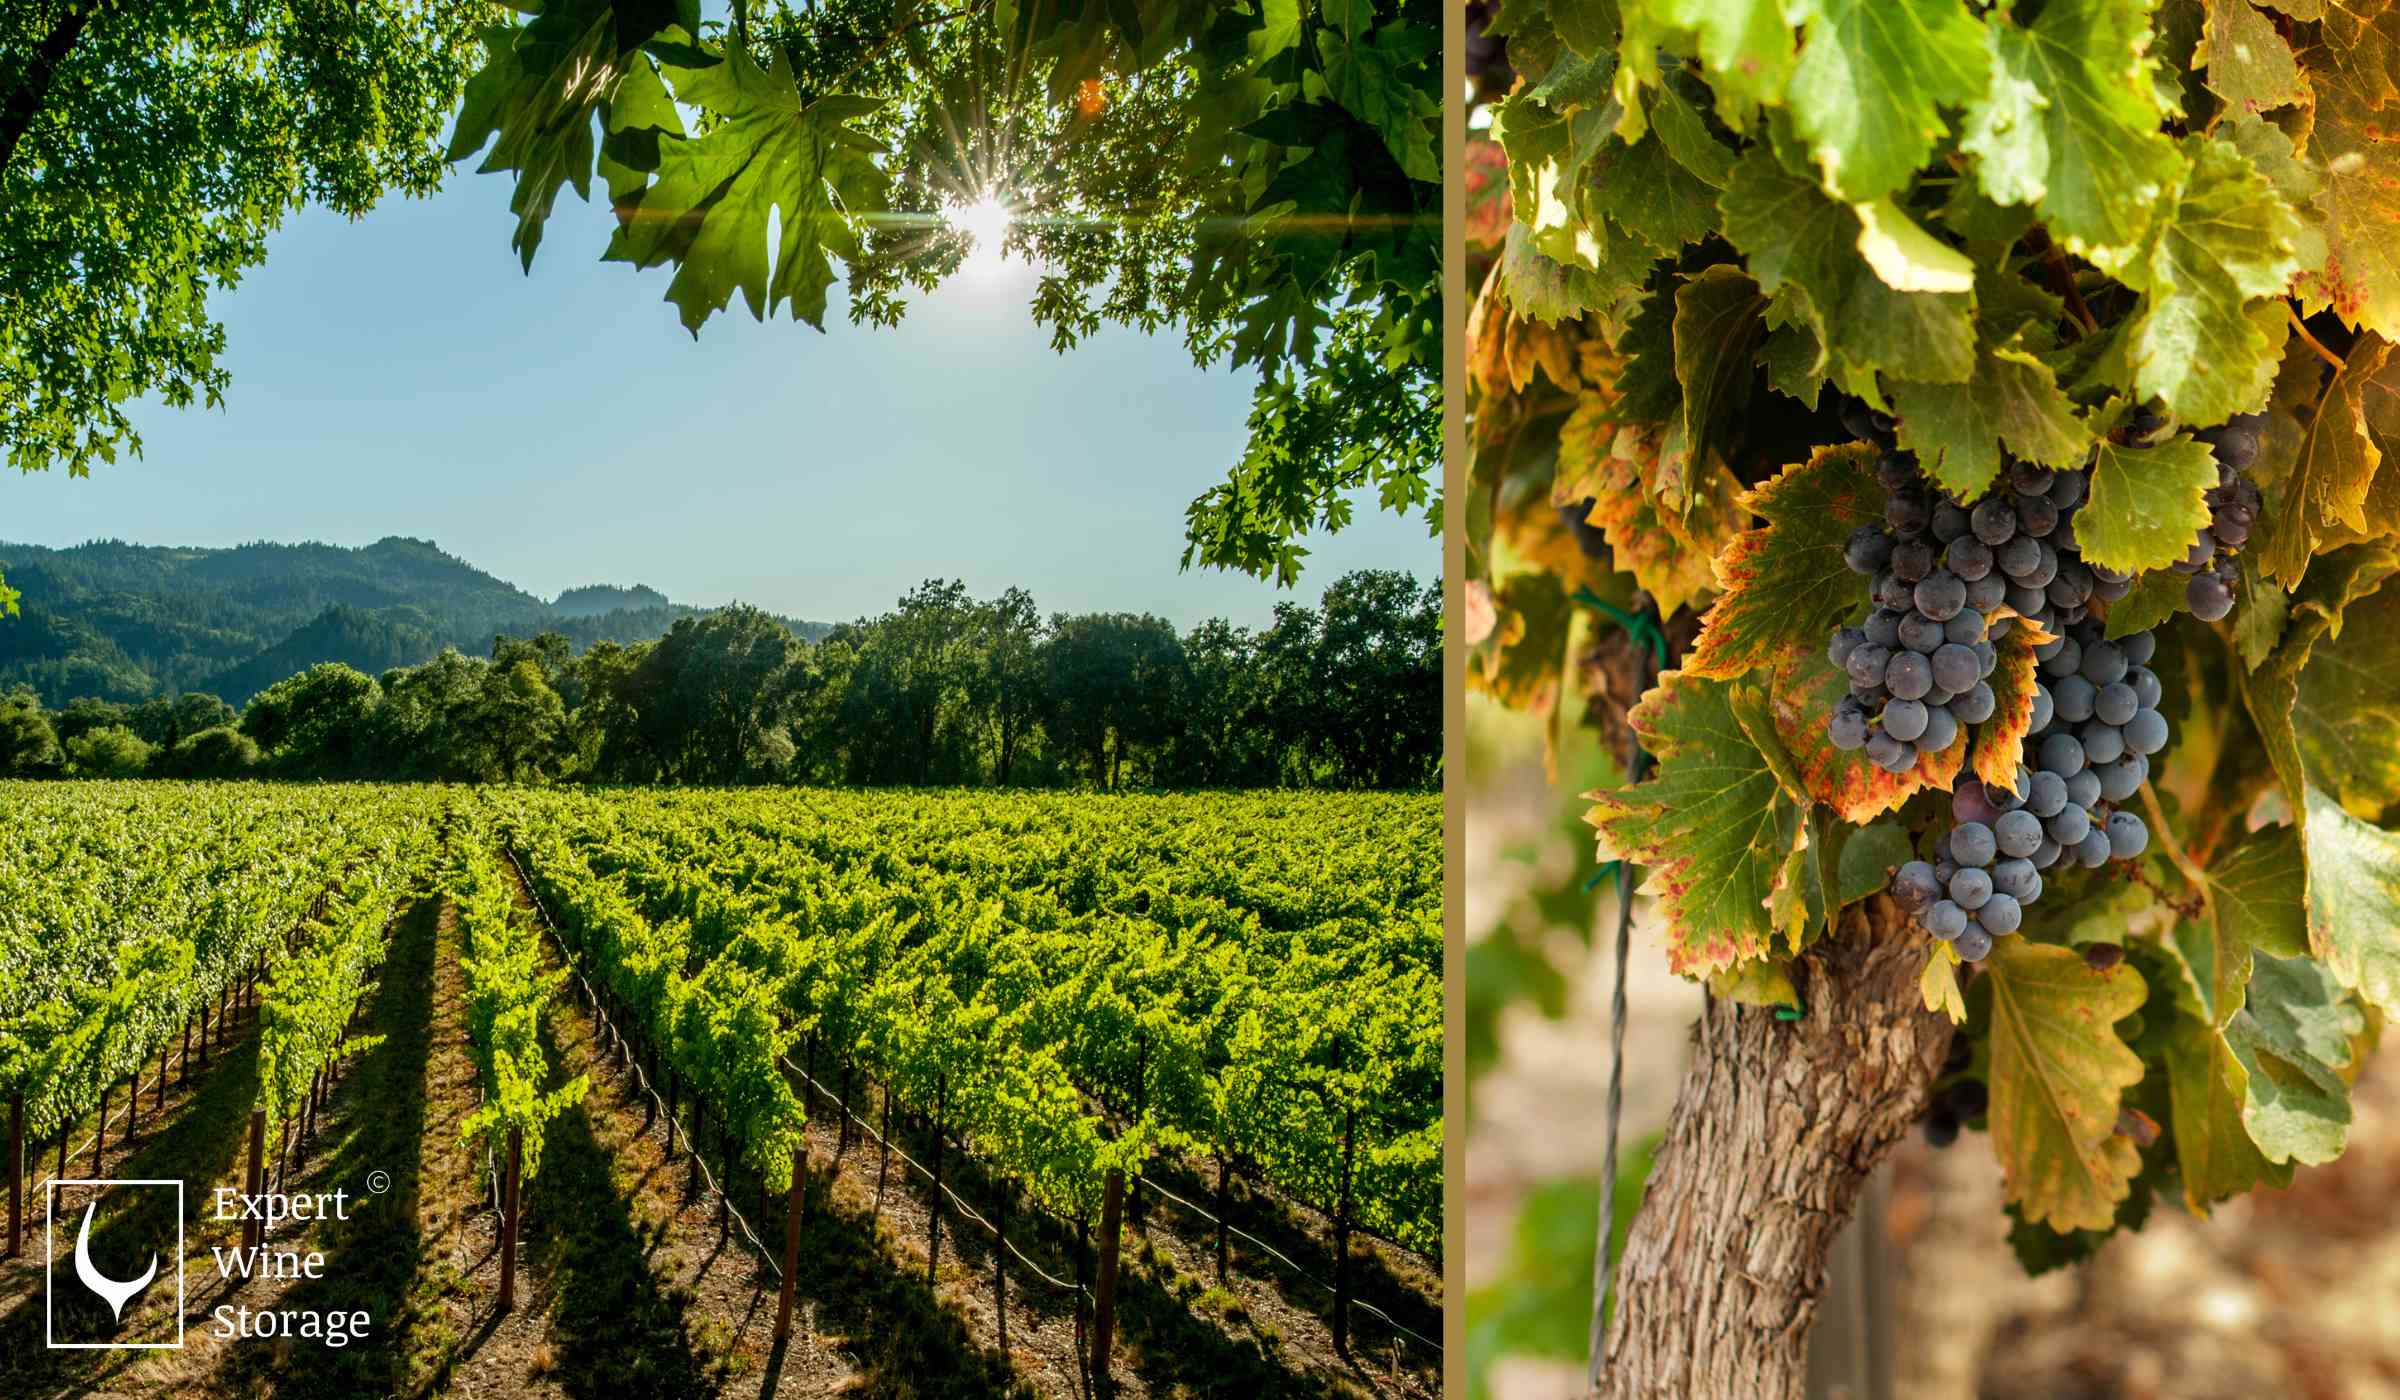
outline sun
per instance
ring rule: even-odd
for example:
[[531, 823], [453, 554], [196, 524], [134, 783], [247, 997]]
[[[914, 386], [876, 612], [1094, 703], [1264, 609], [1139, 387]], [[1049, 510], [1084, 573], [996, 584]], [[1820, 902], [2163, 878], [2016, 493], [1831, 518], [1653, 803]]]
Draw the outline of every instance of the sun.
[[947, 221], [952, 228], [968, 236], [970, 247], [965, 266], [987, 271], [997, 268], [1003, 260], [1003, 243], [1015, 217], [1006, 200], [997, 195], [987, 194], [948, 213]]

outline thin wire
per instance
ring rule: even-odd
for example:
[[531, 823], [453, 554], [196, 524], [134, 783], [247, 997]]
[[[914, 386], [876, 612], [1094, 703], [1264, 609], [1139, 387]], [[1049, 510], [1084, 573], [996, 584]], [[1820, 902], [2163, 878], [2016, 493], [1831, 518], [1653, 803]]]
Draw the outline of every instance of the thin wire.
[[[1597, 1236], [1588, 1342], [1587, 1378], [1591, 1392], [1598, 1394], [1608, 1369], [1605, 1345], [1606, 1309], [1615, 1260], [1613, 1236], [1624, 1066], [1624, 1036], [1628, 1017], [1626, 979], [1632, 917], [1632, 862], [1621, 859], [1614, 863], [1619, 907], [1615, 942], [1611, 1010], [1611, 1073], [1606, 1101], [1604, 1153], [1599, 1188]], [[1607, 611], [1639, 638], [1646, 630], [1653, 645], [1653, 655], [1662, 669], [1665, 663], [1664, 637], [1647, 611], [1638, 618], [1638, 630], [1613, 608]], [[1627, 786], [1640, 782], [1649, 767], [1649, 757], [1629, 725]], [[1637, 679], [1648, 683], [1637, 661]]]

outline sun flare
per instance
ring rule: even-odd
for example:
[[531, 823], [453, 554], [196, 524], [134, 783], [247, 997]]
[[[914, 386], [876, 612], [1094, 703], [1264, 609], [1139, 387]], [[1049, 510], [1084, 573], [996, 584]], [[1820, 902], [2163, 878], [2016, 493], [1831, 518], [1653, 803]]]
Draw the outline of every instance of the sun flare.
[[970, 245], [965, 266], [986, 271], [997, 268], [1003, 260], [1003, 244], [1013, 221], [1013, 213], [1002, 197], [988, 194], [950, 212], [947, 220], [953, 228], [967, 235]]

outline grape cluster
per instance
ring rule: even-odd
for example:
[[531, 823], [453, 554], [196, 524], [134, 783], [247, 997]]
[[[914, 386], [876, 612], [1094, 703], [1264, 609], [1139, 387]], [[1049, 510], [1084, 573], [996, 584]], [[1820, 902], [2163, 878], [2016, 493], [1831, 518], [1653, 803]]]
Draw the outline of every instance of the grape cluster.
[[2263, 413], [2237, 416], [2218, 429], [2197, 435], [2210, 445], [2218, 467], [2219, 481], [2207, 494], [2211, 523], [2199, 531], [2187, 556], [2173, 566], [2176, 572], [2187, 576], [2186, 603], [2195, 616], [2211, 622], [2224, 618], [2232, 607], [2237, 574], [2233, 557], [2248, 540], [2261, 506], [2260, 491], [2245, 474], [2260, 452], [2265, 419]]

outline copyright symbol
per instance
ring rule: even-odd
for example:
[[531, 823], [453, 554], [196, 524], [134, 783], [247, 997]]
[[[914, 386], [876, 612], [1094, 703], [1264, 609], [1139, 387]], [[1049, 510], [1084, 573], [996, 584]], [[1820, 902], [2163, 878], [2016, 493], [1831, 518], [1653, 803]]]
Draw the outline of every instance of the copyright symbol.
[[367, 1179], [367, 1186], [370, 1193], [375, 1194], [381, 1194], [388, 1190], [390, 1183], [389, 1174], [382, 1170], [375, 1170], [370, 1173]]

